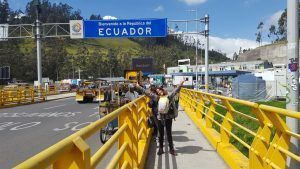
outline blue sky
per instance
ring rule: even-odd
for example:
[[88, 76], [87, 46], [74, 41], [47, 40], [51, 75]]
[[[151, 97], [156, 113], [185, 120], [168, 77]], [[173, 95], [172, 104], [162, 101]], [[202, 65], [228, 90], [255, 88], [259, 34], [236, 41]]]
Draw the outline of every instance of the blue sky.
[[[227, 40], [230, 45], [230, 43], [240, 43], [245, 48], [254, 46], [255, 42], [255, 34], [257, 25], [261, 21], [265, 22], [265, 25], [269, 25], [275, 23], [281, 13], [286, 7], [286, 0], [106, 0], [108, 1], [100, 0], [49, 0], [52, 2], [62, 2], [70, 4], [75, 9], [81, 9], [83, 17], [87, 18], [92, 14], [101, 14], [101, 16], [109, 15], [124, 19], [135, 18], [157, 18], [180, 19], [191, 19], [195, 18], [195, 13], [185, 12], [189, 9], [198, 9], [198, 13], [199, 17], [204, 16], [207, 12], [211, 18], [210, 28], [211, 30], [211, 36], [217, 38], [216, 41], [223, 40]], [[9, 0], [11, 8], [16, 9], [24, 9], [26, 4], [29, 0]], [[262, 40], [268, 41], [266, 32]], [[188, 25], [191, 29], [195, 28], [195, 25]], [[219, 47], [220, 51], [227, 47]], [[252, 44], [247, 46], [247, 43], [251, 43]], [[246, 40], [242, 43], [239, 41]], [[231, 42], [229, 40], [236, 40]], [[224, 51], [227, 53], [230, 51]], [[204, 27], [201, 26], [200, 29]]]

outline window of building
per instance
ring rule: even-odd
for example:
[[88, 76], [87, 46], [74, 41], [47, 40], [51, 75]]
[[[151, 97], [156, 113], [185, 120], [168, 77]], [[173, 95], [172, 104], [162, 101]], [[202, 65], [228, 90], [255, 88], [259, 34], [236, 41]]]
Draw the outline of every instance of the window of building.
[[235, 70], [235, 66], [234, 68], [232, 65], [231, 70]]

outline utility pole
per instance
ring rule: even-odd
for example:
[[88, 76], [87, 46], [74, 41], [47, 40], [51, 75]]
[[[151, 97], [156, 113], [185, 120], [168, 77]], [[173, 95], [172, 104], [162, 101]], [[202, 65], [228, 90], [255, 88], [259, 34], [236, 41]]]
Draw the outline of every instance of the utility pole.
[[[198, 27], [198, 21], [199, 23], [198, 18], [198, 11], [197, 9], [195, 10], [186, 10], [190, 12], [195, 12], [196, 14], [196, 21], [195, 19], [196, 27], [196, 36], [195, 41], [194, 41], [196, 45], [195, 44], [196, 52], [195, 60], [196, 64], [195, 62], [196, 68], [196, 73], [195, 71], [196, 75], [196, 90], [198, 90], [198, 32], [199, 34]], [[187, 21], [186, 24], [188, 23]]]
[[[297, 111], [298, 113], [299, 99], [299, 93], [298, 95], [299, 87], [299, 68], [298, 70], [299, 64], [299, 25], [298, 27], [299, 21], [298, 15], [299, 1], [297, 0], [287, 0], [287, 42], [288, 40], [287, 49], [287, 80], [286, 82], [287, 86], [286, 107], [288, 110]], [[292, 132], [298, 134], [298, 120], [294, 118], [287, 117], [286, 122], [288, 126]], [[299, 154], [299, 147], [298, 139], [294, 137], [291, 137], [290, 144], [291, 149], [290, 151], [296, 154]], [[288, 168], [293, 169], [297, 169], [300, 167], [299, 163], [295, 160], [289, 157], [287, 161]]]
[[209, 88], [208, 84], [209, 76], [208, 72], [209, 70], [209, 65], [208, 61], [209, 55], [208, 57], [209, 53], [209, 16], [210, 15], [206, 14], [204, 19], [205, 27], [205, 36], [206, 40], [205, 59], [205, 92], [208, 92], [208, 86]]
[[38, 0], [36, 0], [36, 31], [36, 36], [37, 52], [37, 65], [38, 81], [38, 87], [40, 88], [42, 84], [42, 56], [41, 50], [42, 46], [41, 41], [41, 31], [40, 26], [41, 28], [41, 23], [39, 19], [40, 14], [41, 12], [40, 5], [40, 1]]

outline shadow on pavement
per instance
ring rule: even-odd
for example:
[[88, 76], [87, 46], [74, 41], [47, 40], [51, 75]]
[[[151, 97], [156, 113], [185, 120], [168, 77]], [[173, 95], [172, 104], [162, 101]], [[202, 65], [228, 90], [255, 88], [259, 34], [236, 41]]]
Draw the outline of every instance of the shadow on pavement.
[[185, 131], [172, 131], [172, 135], [180, 135], [188, 133]]
[[189, 139], [188, 137], [184, 136], [173, 136], [173, 141], [178, 142], [185, 142], [194, 141], [194, 139]]

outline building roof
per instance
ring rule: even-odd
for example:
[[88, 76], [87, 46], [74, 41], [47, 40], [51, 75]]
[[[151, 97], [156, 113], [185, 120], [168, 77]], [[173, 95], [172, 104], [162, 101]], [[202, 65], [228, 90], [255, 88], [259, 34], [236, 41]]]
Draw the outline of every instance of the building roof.
[[[243, 74], [252, 73], [247, 71], [231, 70], [227, 70], [225, 71], [209, 71], [209, 76], [235, 76]], [[186, 73], [173, 73], [170, 75], [177, 76], [196, 76], [196, 73], [194, 72], [188, 72]], [[201, 75], [205, 75], [205, 72], [198, 72], [198, 76]]]

